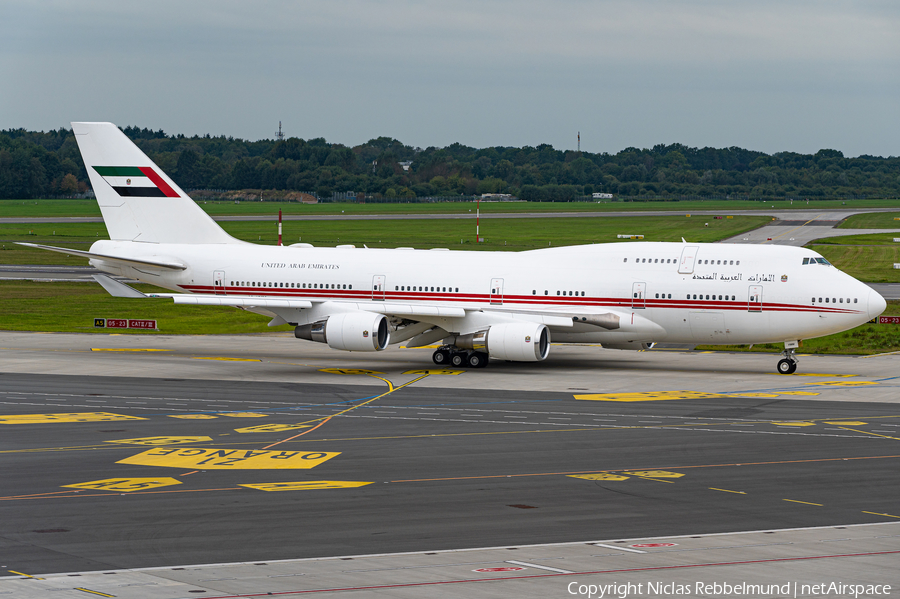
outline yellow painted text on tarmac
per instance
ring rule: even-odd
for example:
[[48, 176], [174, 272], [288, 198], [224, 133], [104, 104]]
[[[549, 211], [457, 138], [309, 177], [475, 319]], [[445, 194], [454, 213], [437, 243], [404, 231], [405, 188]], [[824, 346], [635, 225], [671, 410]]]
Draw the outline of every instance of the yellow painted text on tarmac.
[[630, 477], [609, 473], [600, 473], [596, 474], [572, 475], [568, 475], [569, 477], [588, 480], [615, 481], [621, 481], [626, 480]]
[[132, 420], [147, 420], [145, 418], [102, 412], [85, 412], [83, 413], [61, 413], [39, 414], [9, 415], [0, 415], [0, 424], [23, 424], [56, 423], [98, 422]]
[[158, 437], [152, 437], [114, 440], [106, 441], [106, 443], [115, 443], [141, 445], [158, 446], [184, 444], [207, 442], [213, 440], [207, 436], [160, 436]]
[[435, 369], [427, 370], [414, 370], [406, 371], [402, 374], [407, 375], [458, 375], [463, 373], [465, 371], [459, 370]]
[[115, 478], [99, 480], [61, 486], [69, 488], [91, 489], [121, 492], [128, 492], [139, 491], [148, 489], [181, 484], [181, 482], [173, 478], [167, 477], [159, 477], [155, 478]]
[[297, 482], [260, 483], [252, 484], [240, 484], [239, 486], [265, 491], [287, 491], [310, 490], [328, 489], [351, 488], [355, 488], [373, 484], [372, 482], [352, 481], [301, 481]]
[[353, 375], [380, 375], [385, 373], [363, 369], [341, 368], [327, 368], [325, 369], [320, 369], [320, 372], [330, 373], [330, 374]]
[[279, 432], [302, 429], [311, 427], [313, 425], [305, 424], [274, 424], [269, 424], [233, 429], [239, 433], [256, 433]]
[[122, 464], [187, 468], [220, 469], [310, 469], [340, 454], [340, 452], [313, 452], [235, 449], [156, 448], [116, 462]]
[[205, 414], [191, 414], [187, 415], [168, 415], [172, 418], [185, 419], [213, 419], [217, 418], [217, 416]]

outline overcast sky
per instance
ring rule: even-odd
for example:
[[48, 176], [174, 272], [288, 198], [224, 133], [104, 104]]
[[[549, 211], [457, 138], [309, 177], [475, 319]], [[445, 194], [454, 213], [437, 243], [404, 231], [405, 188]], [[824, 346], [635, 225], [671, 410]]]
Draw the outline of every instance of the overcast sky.
[[225, 134], [252, 140], [273, 137], [280, 119], [287, 135], [353, 145], [384, 135], [414, 146], [444, 146], [457, 142], [476, 147], [551, 144], [558, 149], [575, 149], [579, 130], [582, 150], [615, 152], [629, 146], [648, 147], [661, 143], [812, 153], [826, 147], [848, 154], [900, 155], [900, 5], [897, 1], [607, 0], [300, 1], [160, 0], [150, 2], [3, 0], [0, 4], [0, 128], [54, 129], [76, 120], [99, 120], [187, 134]]

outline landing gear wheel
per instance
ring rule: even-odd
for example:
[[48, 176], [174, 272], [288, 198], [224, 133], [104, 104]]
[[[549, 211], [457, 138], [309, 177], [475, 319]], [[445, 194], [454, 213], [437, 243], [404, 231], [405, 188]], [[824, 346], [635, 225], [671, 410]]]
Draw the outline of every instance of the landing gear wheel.
[[447, 364], [450, 359], [450, 354], [447, 350], [439, 349], [434, 352], [432, 357], [433, 361], [436, 365], [442, 366]]
[[480, 352], [474, 352], [468, 356], [467, 361], [469, 366], [473, 368], [482, 368], [486, 366], [488, 362], [488, 355]]
[[778, 362], [777, 369], [780, 374], [786, 374], [784, 375], [792, 374], [796, 371], [797, 367], [797, 363], [795, 361], [787, 359], [783, 359]]
[[457, 367], [461, 367], [465, 366], [467, 362], [465, 353], [452, 353], [450, 357], [450, 361], [453, 366]]

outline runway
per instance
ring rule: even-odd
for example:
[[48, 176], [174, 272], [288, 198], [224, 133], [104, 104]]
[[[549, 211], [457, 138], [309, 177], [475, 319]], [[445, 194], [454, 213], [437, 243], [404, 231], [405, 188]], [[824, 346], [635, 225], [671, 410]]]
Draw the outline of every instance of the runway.
[[[620, 352], [589, 347], [554, 346], [549, 361], [539, 364], [493, 363], [484, 370], [434, 370], [428, 349], [345, 354], [285, 337], [166, 337], [0, 333], [0, 466], [4, 473], [0, 512], [0, 560], [4, 575], [99, 571], [404, 552], [438, 552], [479, 547], [522, 547], [544, 544], [777, 529], [896, 522], [900, 428], [897, 355], [870, 357], [801, 356], [800, 376], [773, 375], [776, 356], [667, 352]], [[411, 558], [391, 558], [399, 577]], [[900, 550], [895, 536], [878, 550]], [[351, 579], [372, 582], [372, 576], [357, 572]], [[238, 592], [223, 582], [219, 592]]]

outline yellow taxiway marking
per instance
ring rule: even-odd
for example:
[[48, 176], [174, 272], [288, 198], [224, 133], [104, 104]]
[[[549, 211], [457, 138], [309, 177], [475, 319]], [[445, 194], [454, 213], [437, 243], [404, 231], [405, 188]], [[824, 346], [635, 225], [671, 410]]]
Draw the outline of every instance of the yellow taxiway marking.
[[228, 357], [193, 357], [192, 359], [204, 360], [227, 361], [255, 362], [261, 362], [261, 359], [240, 358]]
[[351, 488], [355, 488], [373, 484], [372, 482], [352, 481], [302, 481], [298, 482], [259, 483], [253, 484], [240, 484], [239, 486], [265, 491], [287, 491], [310, 490], [328, 489]]
[[568, 474], [565, 476], [587, 480], [622, 481], [634, 477], [647, 480], [654, 480], [658, 482], [673, 482], [666, 480], [659, 480], [666, 478], [679, 478], [684, 476], [684, 474], [660, 470], [643, 470], [641, 471], [621, 471], [620, 473], [606, 472], [586, 474]]
[[647, 478], [679, 478], [684, 476], [684, 474], [660, 470], [644, 470], [640, 471], [625, 471], [623, 474]]
[[108, 443], [159, 446], [167, 445], [186, 444], [213, 441], [209, 436], [160, 436], [158, 437], [153, 437], [113, 440], [104, 442]]
[[268, 424], [242, 428], [234, 429], [237, 433], [253, 433], [278, 432], [308, 428], [312, 425], [304, 424], [276, 424]]
[[886, 513], [879, 513], [867, 511], [862, 511], [862, 513], [864, 513], [876, 515], [883, 516], [900, 519], [900, 516], [888, 514]]
[[104, 597], [115, 597], [115, 595], [105, 593], [98, 591], [96, 591], [81, 587], [75, 587], [74, 590], [76, 590], [96, 595]]
[[117, 478], [105, 479], [74, 484], [62, 485], [62, 487], [71, 488], [103, 490], [121, 492], [130, 492], [180, 484], [182, 483], [173, 478], [167, 477], [160, 477], [156, 478]]
[[713, 488], [711, 487], [708, 489], [713, 490], [725, 492], [737, 494], [747, 494], [746, 492], [730, 490], [718, 488]]
[[0, 424], [21, 424], [54, 423], [62, 422], [66, 423], [87, 422], [98, 422], [132, 420], [147, 420], [145, 418], [102, 412], [87, 412], [83, 413], [61, 413], [39, 414], [9, 415], [0, 416]]
[[741, 393], [729, 394], [730, 396], [743, 397], [771, 398], [777, 398], [781, 393], [752, 392], [751, 392]]
[[868, 422], [857, 421], [825, 421], [824, 424], [836, 425], [851, 426], [855, 426], [864, 425]]
[[829, 386], [855, 386], [878, 385], [878, 382], [868, 381], [827, 381], [823, 382], [805, 383], [806, 385]]
[[806, 422], [802, 421], [792, 422], [787, 421], [785, 422], [773, 422], [771, 423], [780, 426], [800, 427], [809, 426], [815, 426], [816, 423], [812, 422]]
[[783, 501], [791, 502], [809, 505], [818, 506], [823, 506], [823, 504], [807, 502], [789, 499], [783, 499]]
[[188, 415], [169, 415], [168, 417], [172, 418], [183, 419], [213, 419], [217, 418], [217, 416], [205, 414], [190, 414]]
[[466, 371], [460, 370], [453, 370], [442, 369], [438, 370], [412, 370], [403, 372], [402, 374], [407, 375], [457, 375], [461, 374]]
[[31, 579], [40, 580], [44, 580], [44, 578], [41, 578], [30, 575], [16, 571], [12, 570], [7, 570], [8, 572]]
[[102, 352], [100, 351], [113, 352], [168, 352], [173, 350], [167, 349], [136, 348], [91, 348], [91, 351], [95, 351]]
[[575, 400], [626, 402], [661, 401], [685, 399], [713, 399], [727, 397], [721, 394], [685, 390], [683, 391], [664, 391], [644, 392], [622, 393], [609, 393], [574, 395]]
[[351, 375], [379, 375], [384, 373], [380, 372], [362, 369], [355, 369], [333, 368], [327, 368], [325, 369], [321, 369], [318, 371], [332, 374]]
[[248, 418], [265, 417], [269, 415], [267, 414], [248, 412], [233, 412], [231, 413], [220, 413], [217, 415], [223, 416], [239, 418]]
[[821, 394], [819, 392], [797, 391], [782, 391], [777, 393], [780, 395], [803, 396], [817, 396]]
[[566, 475], [569, 477], [588, 480], [617, 481], [627, 480], [630, 477], [609, 473], [599, 473], [597, 474], [571, 475]]
[[310, 469], [340, 454], [340, 452], [314, 452], [225, 449], [199, 449], [158, 448], [146, 451], [117, 462], [123, 464], [188, 468], [224, 469]]
[[900, 440], [900, 438], [868, 431], [861, 430], [850, 428], [843, 426], [839, 426], [841, 429], [873, 436], [891, 439]]

